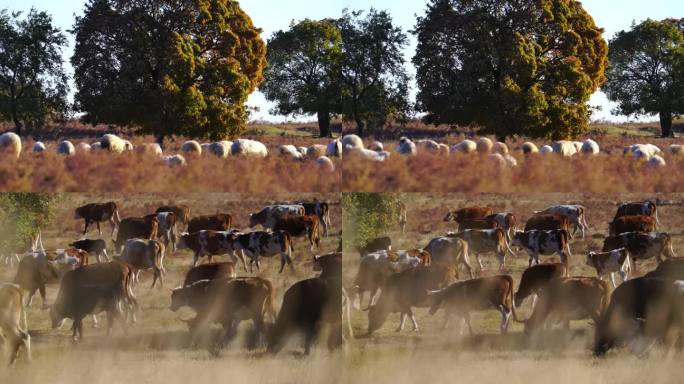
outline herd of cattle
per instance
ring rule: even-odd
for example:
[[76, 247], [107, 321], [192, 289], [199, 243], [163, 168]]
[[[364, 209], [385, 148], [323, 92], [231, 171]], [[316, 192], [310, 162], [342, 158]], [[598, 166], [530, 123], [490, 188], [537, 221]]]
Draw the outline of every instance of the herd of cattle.
[[[44, 309], [48, 309], [53, 328], [58, 328], [66, 318], [73, 319], [72, 329], [74, 342], [82, 337], [84, 317], [91, 315], [97, 325], [97, 313], [106, 312], [109, 334], [117, 321], [127, 334], [127, 325], [135, 322], [140, 307], [133, 291], [142, 270], [153, 270], [152, 288], [166, 273], [163, 262], [166, 249], [189, 249], [194, 254], [191, 268], [187, 272], [182, 286], [172, 290], [170, 309], [175, 311], [184, 306], [192, 308], [198, 315], [188, 322], [192, 344], [216, 322], [223, 326], [222, 345], [231, 340], [240, 321], [252, 320], [260, 341], [267, 344], [268, 351], [278, 352], [293, 333], [304, 333], [306, 353], [323, 328], [329, 327], [328, 346], [332, 350], [342, 345], [341, 322], [341, 251], [313, 256], [313, 269], [320, 272], [319, 276], [294, 283], [285, 291], [280, 311], [276, 311], [275, 290], [272, 282], [262, 277], [248, 276], [237, 277], [238, 260], [247, 272], [245, 257], [250, 258], [250, 274], [254, 264], [259, 270], [261, 258], [280, 255], [280, 273], [287, 263], [292, 268], [292, 240], [297, 237], [306, 237], [312, 252], [319, 246], [319, 230], [326, 237], [331, 230], [328, 203], [316, 200], [309, 203], [290, 203], [269, 205], [249, 216], [249, 228], [261, 225], [265, 230], [244, 232], [234, 229], [231, 215], [223, 213], [192, 217], [187, 205], [171, 205], [159, 207], [154, 213], [145, 216], [120, 219], [117, 204], [113, 202], [88, 204], [75, 209], [75, 218], [84, 220], [84, 236], [91, 224], [95, 224], [101, 236], [100, 222], [107, 222], [111, 225], [115, 256], [108, 257], [106, 240], [85, 238], [73, 241], [67, 249], [47, 250], [43, 248], [39, 230], [32, 240], [31, 249], [21, 258], [16, 254], [4, 255], [4, 264], [12, 266], [15, 259], [19, 261], [14, 282], [0, 284], [0, 330], [10, 351], [10, 364], [14, 361], [23, 345], [30, 356], [30, 340], [26, 317], [26, 307], [30, 305], [36, 291], [40, 292]], [[46, 283], [58, 280], [60, 285], [56, 300], [48, 307], [46, 299]], [[212, 262], [212, 256], [227, 255], [232, 261]], [[97, 257], [96, 264], [89, 261], [90, 255]], [[198, 264], [205, 255], [209, 263]]]
[[[486, 156], [489, 160], [504, 166], [516, 166], [519, 162], [511, 153], [507, 144], [500, 142], [495, 142], [485, 136], [476, 140], [466, 139], [452, 146], [429, 139], [421, 139], [414, 141], [406, 137], [401, 137], [395, 148], [395, 152], [400, 155], [411, 156], [424, 153], [442, 156], [451, 156], [477, 154]], [[581, 142], [577, 141], [560, 140], [539, 147], [532, 142], [526, 142], [519, 146], [518, 151], [527, 156], [538, 154], [544, 155], [555, 154], [566, 158], [578, 155], [595, 156], [601, 153], [598, 143], [590, 138]], [[366, 147], [362, 139], [356, 135], [351, 134], [342, 137], [342, 147], [345, 152], [366, 159], [380, 162], [389, 158], [391, 154], [381, 142], [374, 141]], [[635, 161], [641, 162], [650, 167], [656, 167], [666, 165], [663, 151], [656, 145], [648, 143], [630, 145], [623, 148], [623, 155], [627, 155]], [[684, 155], [684, 146], [677, 144], [673, 144], [668, 147], [667, 151], [670, 156], [677, 157]]]
[[[415, 331], [418, 327], [412, 308], [428, 306], [430, 315], [444, 308], [446, 328], [451, 317], [460, 317], [472, 334], [470, 311], [495, 309], [501, 312], [500, 331], [507, 332], [510, 317], [525, 324], [524, 331], [527, 336], [537, 334], [548, 325], [563, 323], [567, 330], [570, 320], [592, 319], [595, 330], [595, 355], [602, 355], [612, 348], [625, 344], [643, 352], [645, 347], [658, 341], [670, 346], [680, 338], [684, 341], [684, 258], [676, 258], [669, 233], [656, 232], [659, 223], [656, 203], [649, 201], [620, 204], [610, 226], [610, 234], [604, 239], [602, 252], [588, 252], [585, 263], [596, 271], [597, 277], [571, 275], [570, 239], [579, 234], [583, 239], [589, 227], [585, 218], [585, 208], [580, 205], [557, 205], [537, 212], [525, 223], [524, 230], [518, 230], [515, 215], [509, 212], [495, 213], [491, 207], [473, 206], [448, 212], [443, 220], [456, 222], [457, 230], [432, 239], [422, 249], [392, 250], [390, 237], [378, 237], [359, 249], [360, 264], [352, 285], [344, 289], [347, 301], [360, 309], [366, 291], [371, 292], [368, 304], [368, 333], [372, 334], [382, 327], [390, 313], [400, 313], [400, 320], [397, 331], [402, 331], [407, 316], [411, 320]], [[524, 249], [529, 256], [528, 268], [523, 272], [516, 292], [513, 277], [505, 273], [506, 254], [514, 252], [512, 248]], [[488, 277], [475, 277], [468, 258], [474, 253], [482, 270], [481, 254], [494, 253], [499, 261], [499, 275]], [[647, 259], [657, 259], [657, 268], [640, 277], [634, 277], [636, 263]], [[528, 320], [520, 320], [515, 310], [529, 296], [533, 296], [533, 312]], [[560, 262], [539, 263], [540, 255], [559, 254]], [[467, 270], [470, 279], [459, 282], [459, 266]], [[608, 283], [601, 279], [610, 274], [614, 290], [611, 295]], [[637, 347], [636, 340], [652, 342]], [[621, 285], [616, 283], [616, 273], [621, 276]], [[346, 320], [351, 320], [347, 311]]]
[[[214, 156], [223, 159], [233, 156], [242, 156], [254, 158], [266, 158], [270, 152], [266, 145], [259, 141], [250, 139], [237, 139], [233, 141], [226, 140], [210, 143], [200, 143], [195, 140], [188, 140], [181, 145], [180, 152], [172, 155], [165, 155], [160, 145], [156, 143], [143, 143], [136, 146], [129, 141], [112, 134], [105, 134], [98, 140], [92, 143], [81, 142], [75, 145], [70, 140], [65, 140], [58, 142], [54, 150], [58, 154], [66, 156], [72, 156], [79, 152], [87, 153], [108, 152], [119, 154], [130, 151], [142, 154], [152, 154], [157, 156], [170, 167], [185, 166], [188, 160], [203, 155]], [[299, 161], [311, 160], [321, 170], [331, 172], [335, 170], [333, 159], [342, 157], [341, 141], [337, 139], [327, 144], [314, 144], [307, 147], [290, 145], [280, 145], [271, 151], [277, 155]], [[22, 144], [21, 137], [12, 132], [0, 133], [0, 153], [7, 153], [18, 158], [22, 151]], [[47, 147], [43, 142], [37, 141], [32, 146], [32, 153], [39, 154], [47, 151]]]

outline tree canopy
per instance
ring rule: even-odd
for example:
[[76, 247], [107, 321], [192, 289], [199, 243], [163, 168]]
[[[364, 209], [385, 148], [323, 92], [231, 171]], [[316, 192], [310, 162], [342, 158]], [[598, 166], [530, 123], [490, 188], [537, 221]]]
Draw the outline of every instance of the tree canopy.
[[417, 109], [426, 113], [426, 122], [477, 126], [501, 138], [515, 134], [535, 137], [568, 138], [582, 133], [588, 129], [589, 110], [587, 104], [590, 97], [604, 81], [604, 71], [607, 64], [607, 45], [602, 36], [602, 31], [577, 0], [431, 0], [426, 15], [418, 18], [414, 33], [418, 36], [417, 54], [412, 59], [417, 68]]
[[344, 246], [353, 248], [365, 246], [369, 241], [375, 238], [386, 234], [387, 230], [398, 224], [399, 215], [403, 201], [401, 194], [395, 193], [360, 193], [342, 193], [343, 220], [343, 233], [345, 233], [344, 242]]
[[321, 137], [330, 136], [330, 124], [331, 114], [339, 109], [339, 84], [338, 73], [342, 51], [342, 40], [340, 32], [332, 20], [315, 21], [306, 19], [296, 23], [292, 23], [288, 31], [278, 31], [268, 40], [267, 59], [268, 64], [265, 74], [265, 80], [260, 88], [268, 100], [277, 102], [273, 112], [284, 115], [317, 113]]
[[615, 113], [643, 115], [659, 114], [662, 137], [669, 137], [673, 135], [672, 128], [673, 115], [684, 113], [684, 19], [669, 19], [658, 21], [649, 19], [637, 25], [632, 25], [631, 31], [619, 31], [609, 44], [609, 65], [606, 76], [608, 80], [603, 88], [609, 99], [618, 103]]
[[161, 142], [165, 136], [176, 134], [217, 139], [238, 134], [244, 129], [249, 114], [245, 104], [248, 97], [262, 81], [266, 50], [258, 28], [254, 26], [251, 19], [240, 7], [236, 0], [90, 0], [82, 17], [78, 17], [73, 29], [76, 39], [75, 51], [71, 61], [75, 69], [75, 108], [85, 113], [83, 120], [90, 123], [104, 123], [139, 127], [141, 132], [155, 134]]
[[53, 221], [59, 204], [65, 197], [61, 194], [33, 193], [16, 192], [18, 193], [0, 193], [0, 249], [16, 251], [18, 247], [28, 244], [33, 236], [40, 230]]
[[62, 66], [63, 62], [61, 49], [66, 45], [66, 37], [60, 30], [52, 25], [52, 18], [46, 13], [32, 9], [22, 18], [22, 12], [9, 13], [5, 10], [0, 12], [0, 118], [13, 121], [17, 133], [21, 135], [22, 127], [37, 128], [45, 124], [47, 119], [62, 120], [68, 112], [67, 94], [68, 90], [67, 76]]

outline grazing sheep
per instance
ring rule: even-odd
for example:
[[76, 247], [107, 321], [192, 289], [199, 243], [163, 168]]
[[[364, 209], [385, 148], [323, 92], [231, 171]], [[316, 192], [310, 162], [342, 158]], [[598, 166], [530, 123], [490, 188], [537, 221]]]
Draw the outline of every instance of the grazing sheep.
[[504, 155], [509, 153], [509, 151], [508, 147], [505, 143], [501, 142], [497, 142], [495, 143], [494, 143], [492, 151], [495, 153], [498, 153]]
[[59, 142], [56, 149], [57, 154], [68, 156], [72, 156], [75, 154], [76, 150], [74, 146], [70, 141], [66, 140]]
[[492, 151], [493, 145], [493, 141], [486, 137], [482, 137], [477, 140], [476, 145], [476, 149], [478, 153], [483, 154], [488, 154]]
[[93, 152], [98, 152], [102, 150], [101, 142], [95, 142], [90, 145], [90, 151]]
[[16, 134], [12, 132], [7, 132], [0, 135], [0, 152], [9, 154], [14, 156], [18, 158], [20, 155], [22, 149], [21, 138]]
[[134, 148], [133, 144], [128, 140], [123, 140], [124, 144], [124, 150], [127, 151], [132, 151]]
[[32, 150], [35, 153], [41, 153], [47, 150], [45, 144], [39, 141], [34, 143]]
[[326, 148], [326, 155], [330, 157], [342, 157], [343, 150], [342, 147], [342, 143], [340, 139], [339, 138], [335, 140], [334, 140], [327, 145]]
[[555, 152], [554, 151], [552, 147], [548, 145], [545, 145], [541, 147], [539, 151], [540, 154], [545, 155], [551, 153]]
[[308, 152], [308, 148], [307, 147], [299, 146], [297, 147], [296, 147], [299, 152], [300, 153], [305, 157], [307, 157]]
[[572, 141], [573, 146], [575, 147], [575, 151], [576, 153], [580, 153], [582, 149], [583, 143], [583, 142], [576, 141]]
[[344, 151], [346, 151], [354, 149], [363, 149], [364, 145], [362, 139], [358, 136], [354, 134], [347, 134], [349, 135], [345, 135], [342, 139], [342, 147]]
[[93, 147], [89, 144], [84, 142], [81, 142], [76, 145], [77, 151], [84, 152], [90, 152], [92, 148]]
[[[106, 134], [101, 137], [100, 142], [100, 147], [105, 150], [109, 150], [110, 152], [119, 153], [119, 154], [126, 150], [126, 144], [124, 140], [113, 134]], [[91, 147], [92, 150], [92, 144]]]
[[498, 153], [492, 153], [487, 156], [488, 160], [489, 160], [495, 165], [501, 167], [505, 167], [507, 164], [506, 160], [504, 159], [503, 155], [502, 155]]
[[209, 148], [211, 144], [212, 143], [201, 143], [200, 145], [203, 154], [208, 155], [209, 153]]
[[349, 155], [359, 156], [365, 159], [374, 161], [381, 162], [390, 157], [390, 153], [385, 151], [379, 152], [374, 151], [364, 148], [359, 148], [361, 149], [355, 148], [357, 149], [352, 149], [348, 150]]
[[518, 165], [516, 158], [511, 155], [507, 153], [505, 154], [503, 154], [504, 159], [505, 159], [509, 166], [514, 167]]
[[169, 156], [162, 156], [162, 160], [170, 167], [172, 168], [181, 166], [185, 166], [188, 164], [187, 163], [184, 157], [180, 154], [175, 154], [177, 155]]
[[598, 155], [600, 151], [599, 146], [597, 142], [591, 139], [587, 139], [582, 143], [581, 150], [580, 150], [582, 154], [587, 155]]
[[268, 151], [265, 145], [258, 141], [247, 139], [238, 139], [232, 142], [231, 151], [232, 155], [240, 155], [247, 156], [260, 157], [264, 158], [268, 155]]
[[202, 148], [199, 142], [198, 142], [194, 140], [189, 140], [185, 142], [184, 142], [181, 147], [181, 151], [186, 155], [195, 156], [201, 156], [202, 152]]
[[646, 161], [645, 166], [648, 168], [653, 168], [664, 167], [666, 164], [665, 160], [660, 156], [658, 155], [653, 155]]
[[477, 149], [477, 145], [474, 141], [466, 139], [457, 144], [453, 145], [450, 149], [450, 153], [460, 153], [469, 154], [475, 152]]
[[450, 148], [447, 144], [439, 143], [439, 153], [440, 155], [449, 156], [450, 152]]
[[528, 154], [539, 153], [539, 150], [535, 144], [531, 142], [526, 142], [522, 144], [521, 148], [523, 153], [527, 155]]
[[231, 141], [222, 140], [222, 141], [215, 142], [208, 145], [205, 153], [205, 149], [203, 147], [203, 153], [212, 154], [220, 158], [227, 158], [230, 154], [232, 143]]
[[570, 141], [564, 140], [560, 140], [555, 142], [551, 145], [553, 152], [558, 154], [564, 157], [570, 157], [577, 153], [578, 151], [574, 143]]
[[163, 152], [160, 145], [157, 143], [144, 143], [137, 146], [136, 147], [136, 152], [140, 154], [150, 154], [158, 156], [162, 156]]
[[279, 149], [279, 154], [282, 156], [286, 156], [290, 157], [295, 160], [303, 160], [304, 156], [304, 155], [300, 153], [294, 145], [281, 145], [277, 148]]
[[325, 156], [319, 156], [315, 161], [315, 163], [316, 167], [322, 171], [327, 172], [334, 172], [335, 168], [335, 167], [331, 159]]
[[325, 145], [317, 144], [313, 144], [306, 149], [306, 154], [304, 155], [310, 159], [317, 159], [317, 158], [322, 156], [326, 156], [327, 150], [327, 146]]
[[636, 144], [629, 146], [625, 147], [623, 153], [630, 153], [633, 155], [634, 159], [638, 161], [643, 160], [647, 161], [653, 156], [662, 154], [661, 150], [656, 146], [652, 144]]
[[399, 154], [408, 155], [416, 155], [417, 153], [416, 145], [411, 140], [406, 137], [401, 137], [399, 141], [399, 143], [397, 147], [397, 151]]
[[382, 142], [374, 141], [368, 147], [368, 149], [372, 150], [377, 152], [384, 151], [384, 146]]
[[671, 155], [675, 156], [679, 156], [684, 155], [684, 146], [683, 146], [679, 144], [672, 144], [668, 147], [668, 151]]

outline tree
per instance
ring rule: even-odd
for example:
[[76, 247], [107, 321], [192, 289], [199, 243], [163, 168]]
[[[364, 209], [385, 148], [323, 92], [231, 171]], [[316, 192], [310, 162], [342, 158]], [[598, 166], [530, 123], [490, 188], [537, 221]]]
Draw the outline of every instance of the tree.
[[426, 15], [418, 18], [414, 33], [418, 39], [417, 53], [412, 60], [417, 68], [418, 95], [417, 100], [418, 110], [426, 112], [425, 122], [480, 126], [483, 132], [494, 134], [501, 139], [514, 134], [536, 137], [566, 138], [578, 135], [588, 129], [589, 110], [587, 104], [590, 97], [604, 81], [604, 71], [607, 64], [607, 45], [602, 36], [602, 31], [577, 0], [431, 0]]
[[60, 30], [52, 25], [51, 15], [31, 9], [24, 18], [20, 19], [22, 12], [15, 12], [8, 14], [6, 10], [0, 11], [0, 118], [13, 121], [17, 135], [21, 133], [24, 126], [34, 129], [43, 125], [47, 119], [62, 120], [68, 112], [67, 95], [68, 91], [67, 76], [64, 71], [61, 50], [66, 44], [66, 38]]
[[361, 11], [351, 12], [345, 11], [338, 23], [342, 34], [343, 46], [341, 73], [342, 90], [341, 111], [346, 119], [355, 121], [360, 135], [364, 134], [366, 126], [371, 130], [383, 126], [389, 118], [403, 119], [411, 111], [408, 96], [409, 77], [404, 67], [405, 61], [401, 50], [407, 45], [407, 37], [400, 27], [395, 27], [388, 12], [371, 9], [363, 19]]
[[261, 30], [255, 27], [249, 17], [235, 0], [90, 0], [82, 17], [77, 18], [73, 29], [76, 39], [75, 51], [71, 61], [75, 69], [75, 82], [77, 89], [75, 104], [78, 110], [85, 112], [83, 121], [138, 127], [141, 133], [155, 134], [161, 144], [165, 137], [174, 134], [217, 139], [235, 135], [244, 130], [248, 115], [245, 105], [248, 97], [263, 80], [262, 73], [265, 63], [265, 45], [260, 36]]
[[607, 72], [607, 81], [603, 88], [609, 99], [618, 103], [615, 113], [643, 115], [659, 114], [662, 137], [672, 137], [672, 116], [684, 112], [684, 19], [669, 19], [658, 21], [648, 19], [637, 25], [633, 25], [631, 30], [618, 32], [609, 45], [609, 66]]
[[16, 250], [17, 246], [22, 246], [29, 243], [31, 239], [35, 234], [54, 220], [57, 208], [64, 198], [63, 194], [31, 193], [0, 193], [0, 249], [7, 250]]
[[368, 193], [360, 192], [358, 193], [342, 193], [343, 220], [343, 230], [345, 243], [345, 247], [355, 248], [364, 246], [372, 239], [385, 234], [388, 229], [398, 224], [399, 215], [403, 201], [401, 194], [395, 193]]
[[287, 115], [316, 113], [321, 137], [330, 136], [330, 114], [336, 110], [339, 103], [336, 100], [339, 94], [338, 81], [338, 71], [342, 52], [340, 32], [331, 20], [314, 21], [306, 19], [296, 24], [291, 24], [289, 30], [276, 32], [268, 42], [267, 57], [268, 66], [265, 72], [265, 81], [260, 88], [267, 99], [278, 103], [272, 112]]

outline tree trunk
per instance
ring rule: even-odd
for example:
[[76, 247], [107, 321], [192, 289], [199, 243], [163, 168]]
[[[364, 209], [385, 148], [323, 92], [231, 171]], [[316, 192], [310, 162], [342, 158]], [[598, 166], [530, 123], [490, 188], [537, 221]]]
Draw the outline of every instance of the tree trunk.
[[14, 99], [14, 92], [12, 88], [12, 94], [11, 109], [12, 119], [15, 125], [15, 133], [20, 136], [22, 131], [23, 126], [18, 116], [17, 105], [16, 107], [16, 102]]
[[666, 137], [674, 137], [674, 134], [672, 130], [672, 113], [668, 111], [661, 111], [659, 114], [661, 130], [661, 137], [665, 138]]
[[331, 137], [330, 122], [330, 114], [326, 109], [318, 111], [317, 115], [319, 128], [319, 135], [321, 138], [326, 137]]
[[364, 133], [365, 125], [364, 123], [358, 116], [355, 120], [357, 126], [358, 134], [361, 137], [363, 137], [365, 132]]
[[161, 134], [156, 136], [156, 144], [157, 142], [163, 151], [164, 148], [164, 143], [165, 135]]

